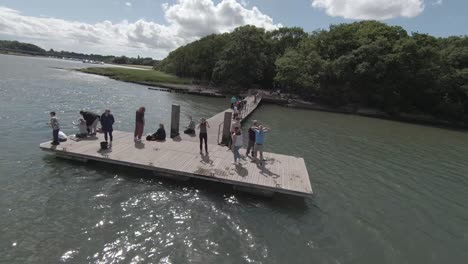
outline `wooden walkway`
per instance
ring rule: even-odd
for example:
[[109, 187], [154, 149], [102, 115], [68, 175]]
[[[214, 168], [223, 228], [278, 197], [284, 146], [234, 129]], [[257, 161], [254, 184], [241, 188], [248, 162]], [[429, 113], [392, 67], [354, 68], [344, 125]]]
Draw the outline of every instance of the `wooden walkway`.
[[[172, 139], [168, 138], [165, 142], [145, 141], [136, 144], [133, 140], [133, 133], [118, 131], [114, 131], [114, 138], [113, 147], [108, 150], [100, 150], [100, 143], [103, 139], [103, 134], [98, 134], [95, 138], [69, 140], [53, 147], [48, 141], [39, 145], [42, 150], [52, 152], [60, 157], [83, 161], [91, 160], [154, 171], [155, 175], [178, 179], [183, 178], [187, 179], [194, 178], [225, 183], [233, 186], [238, 190], [270, 195], [274, 193], [283, 193], [298, 196], [307, 196], [313, 194], [306, 166], [303, 158], [265, 152], [264, 156], [266, 161], [261, 163], [253, 161], [248, 157], [244, 156], [246, 149], [241, 149], [242, 158], [241, 165], [233, 165], [233, 153], [224, 146], [219, 146], [217, 142], [209, 141], [208, 149], [210, 155], [200, 154], [199, 149], [198, 137], [194, 138], [186, 135]], [[208, 132], [215, 136], [218, 130], [216, 123], [223, 119], [218, 116], [221, 115], [224, 119], [224, 111], [209, 119], [213, 124]], [[244, 117], [253, 112], [258, 105], [257, 103]]]
[[[208, 138], [208, 144], [219, 144], [220, 142], [224, 121], [224, 116], [225, 112], [232, 112], [232, 109], [229, 108], [217, 114], [212, 117], [207, 119], [210, 126], [207, 130]], [[244, 109], [240, 112], [241, 122], [242, 122], [255, 111], [261, 102], [260, 96], [256, 102], [254, 96], [248, 96], [244, 99], [246, 100], [246, 105]], [[199, 142], [198, 136], [192, 136], [181, 133], [180, 135], [182, 139], [195, 142]], [[197, 127], [196, 131], [196, 135], [200, 134], [199, 133], [199, 129]]]

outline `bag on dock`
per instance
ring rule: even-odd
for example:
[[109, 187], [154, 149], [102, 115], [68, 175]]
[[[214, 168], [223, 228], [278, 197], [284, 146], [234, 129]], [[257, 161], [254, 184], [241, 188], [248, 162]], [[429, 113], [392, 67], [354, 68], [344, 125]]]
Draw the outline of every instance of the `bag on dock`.
[[100, 142], [101, 149], [104, 149], [102, 150], [108, 149], [108, 142], [104, 141]]

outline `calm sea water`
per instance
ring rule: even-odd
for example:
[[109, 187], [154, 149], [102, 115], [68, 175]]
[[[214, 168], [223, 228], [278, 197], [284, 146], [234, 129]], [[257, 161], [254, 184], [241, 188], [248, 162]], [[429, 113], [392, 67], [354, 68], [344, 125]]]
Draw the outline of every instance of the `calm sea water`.
[[145, 87], [62, 69], [85, 67], [83, 63], [41, 58], [31, 58], [0, 55], [0, 263], [326, 263], [468, 263], [468, 133], [444, 129], [345, 115], [291, 109], [268, 105], [261, 106], [251, 118], [258, 119], [272, 128], [266, 149], [278, 153], [302, 156], [306, 161], [315, 195], [304, 200], [283, 196], [265, 199], [234, 192], [222, 185], [201, 182], [179, 183], [155, 178], [148, 172], [96, 164], [83, 164], [57, 159], [39, 150], [38, 144], [51, 138], [47, 125], [49, 111], [57, 110], [64, 132], [75, 133], [71, 122], [77, 118], [79, 109], [87, 109], [100, 112], [105, 108], [111, 108], [117, 120], [116, 129], [132, 131], [135, 108], [141, 105], [147, 106], [147, 132], [152, 132], [160, 122], [169, 124], [170, 104], [181, 104], [182, 121], [186, 123], [189, 113], [196, 118], [213, 115], [226, 107], [226, 100], [150, 91]]

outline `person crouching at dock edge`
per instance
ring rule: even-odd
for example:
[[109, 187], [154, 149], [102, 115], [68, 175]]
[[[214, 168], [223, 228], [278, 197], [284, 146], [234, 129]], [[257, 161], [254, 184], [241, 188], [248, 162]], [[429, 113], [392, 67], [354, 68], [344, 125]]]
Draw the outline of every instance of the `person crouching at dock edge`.
[[50, 122], [49, 124], [52, 129], [53, 141], [50, 143], [53, 145], [59, 145], [59, 134], [60, 128], [58, 120], [56, 116], [56, 113], [52, 111], [51, 113], [50, 111]]
[[96, 128], [99, 121], [99, 115], [89, 111], [80, 111], [80, 113], [86, 122], [88, 130], [88, 134], [91, 135], [95, 135], [96, 133]]
[[142, 136], [143, 134], [145, 122], [144, 113], [145, 115], [145, 107], [140, 107], [136, 112], [135, 128], [134, 137], [134, 141], [141, 141]]
[[110, 143], [109, 147], [110, 146], [112, 145], [113, 137], [112, 133], [113, 131], [113, 125], [115, 121], [114, 118], [115, 117], [111, 114], [109, 109], [106, 109], [104, 113], [101, 116], [101, 120], [102, 132], [104, 133], [105, 141], [108, 142], [108, 137], [109, 135]]

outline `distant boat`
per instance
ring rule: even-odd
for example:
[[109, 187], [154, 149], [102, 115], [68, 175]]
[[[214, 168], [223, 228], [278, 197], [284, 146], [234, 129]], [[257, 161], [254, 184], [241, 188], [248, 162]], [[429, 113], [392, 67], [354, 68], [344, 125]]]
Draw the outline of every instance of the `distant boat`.
[[86, 60], [82, 60], [83, 63], [96, 64], [104, 64], [104, 62], [100, 61], [88, 60], [84, 59]]

